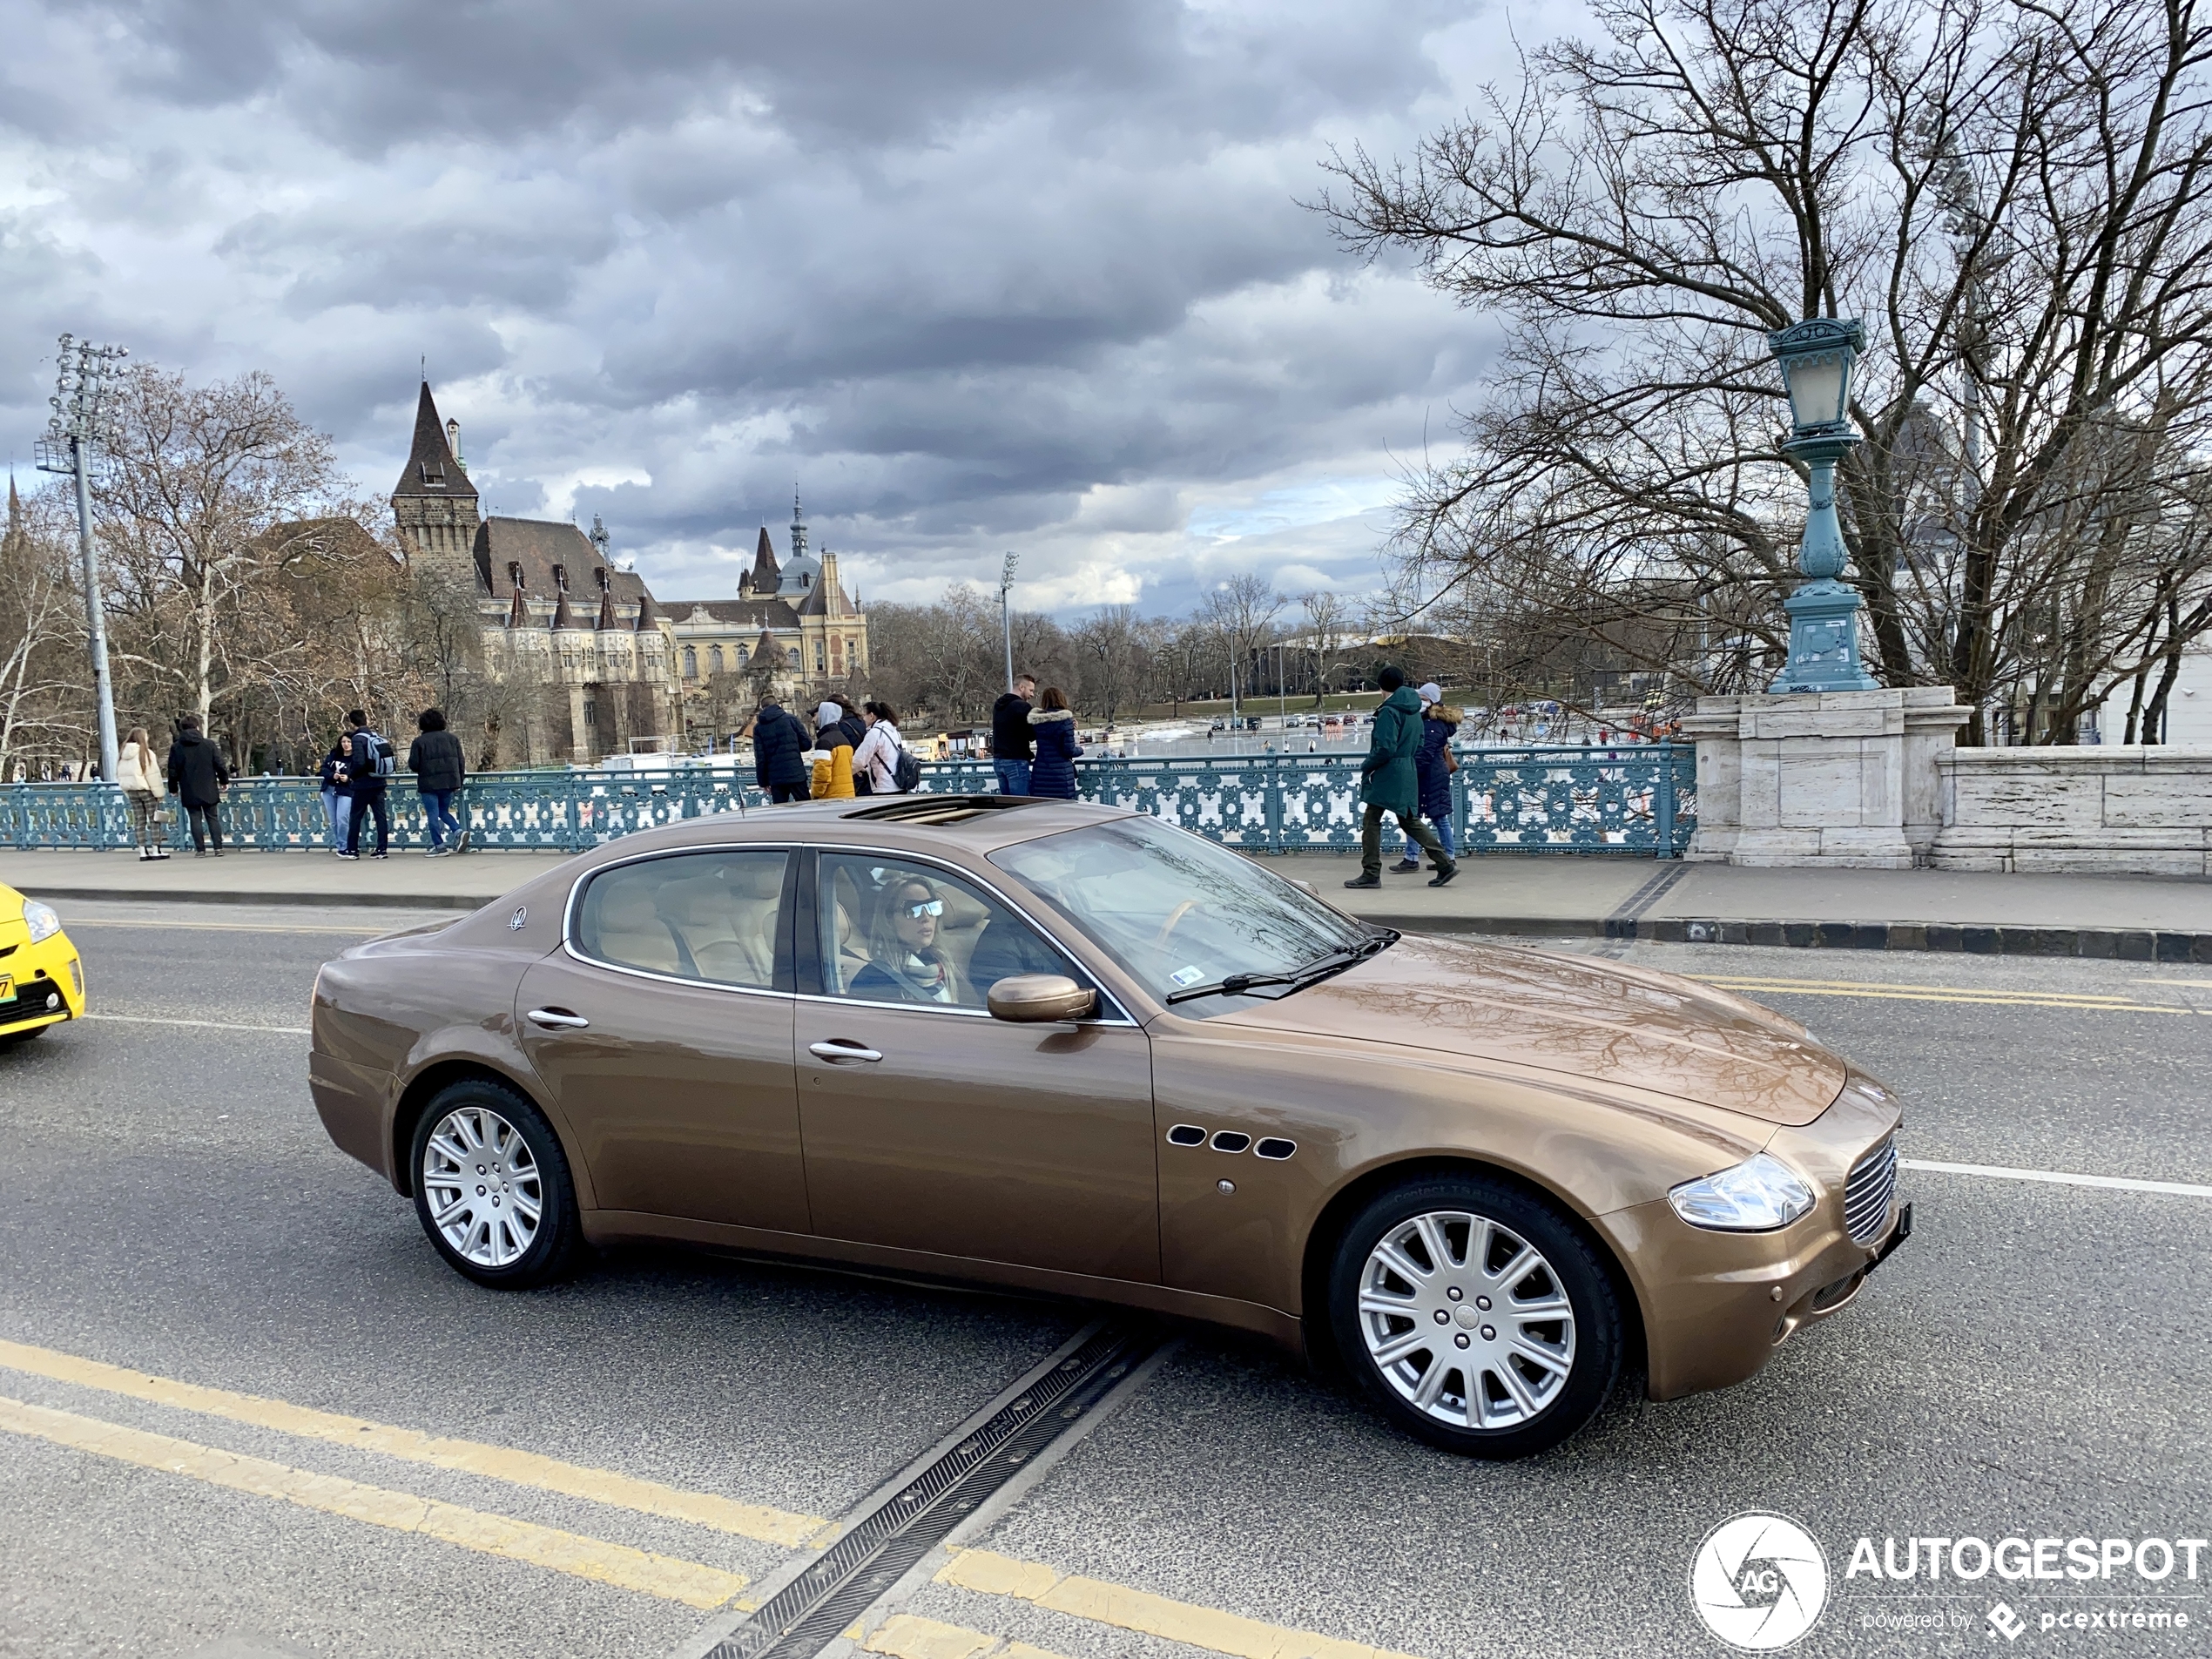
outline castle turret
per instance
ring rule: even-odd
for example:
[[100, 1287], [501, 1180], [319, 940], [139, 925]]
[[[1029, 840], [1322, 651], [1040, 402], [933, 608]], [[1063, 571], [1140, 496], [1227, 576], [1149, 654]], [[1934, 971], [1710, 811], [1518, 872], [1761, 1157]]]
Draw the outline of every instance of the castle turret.
[[414, 439], [409, 459], [391, 497], [396, 530], [409, 562], [444, 570], [476, 588], [478, 581], [473, 551], [479, 519], [478, 493], [458, 462], [426, 381], [421, 386]]

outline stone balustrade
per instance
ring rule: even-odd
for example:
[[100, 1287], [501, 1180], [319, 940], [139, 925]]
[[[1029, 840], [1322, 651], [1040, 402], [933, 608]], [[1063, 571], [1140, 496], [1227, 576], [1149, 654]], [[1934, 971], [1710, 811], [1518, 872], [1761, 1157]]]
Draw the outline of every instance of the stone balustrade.
[[2114, 746], [1955, 749], [1937, 757], [1943, 825], [1934, 840], [1932, 863], [1946, 869], [2212, 876], [2212, 745]]

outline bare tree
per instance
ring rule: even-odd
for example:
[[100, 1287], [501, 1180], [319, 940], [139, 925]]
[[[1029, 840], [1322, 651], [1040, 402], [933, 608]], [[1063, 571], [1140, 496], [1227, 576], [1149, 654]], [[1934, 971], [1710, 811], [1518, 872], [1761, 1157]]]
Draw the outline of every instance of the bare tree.
[[1238, 712], [1239, 688], [1248, 680], [1255, 651], [1272, 638], [1275, 621], [1285, 602], [1264, 577], [1247, 571], [1231, 577], [1208, 593], [1201, 607], [1201, 618], [1220, 641], [1230, 664], [1232, 718]]
[[96, 492], [98, 526], [113, 585], [110, 601], [126, 637], [121, 656], [156, 694], [164, 691], [209, 724], [216, 698], [230, 685], [261, 681], [314, 644], [289, 632], [274, 639], [260, 622], [270, 581], [303, 560], [323, 557], [333, 545], [332, 509], [345, 515], [344, 488], [329, 440], [300, 420], [270, 378], [257, 373], [199, 388], [147, 364], [134, 370], [122, 384], [109, 470]]
[[1314, 590], [1298, 596], [1305, 626], [1305, 649], [1312, 662], [1315, 678], [1314, 707], [1321, 707], [1341, 657], [1349, 642], [1353, 609], [1345, 597], [1329, 590]]
[[1986, 740], [1985, 713], [2046, 698], [2052, 740], [2070, 741], [2077, 715], [2182, 649], [2212, 569], [2212, 546], [2195, 528], [2212, 391], [2212, 111], [2205, 84], [2212, 29], [2182, 0], [1595, 0], [1602, 43], [1561, 42], [1533, 55], [1519, 87], [1490, 90], [1480, 111], [1429, 136], [1409, 165], [1338, 154], [1323, 209], [1353, 250], [1412, 249], [1434, 287], [1511, 320], [1509, 344], [1482, 401], [1465, 415], [1466, 454], [1423, 469], [1402, 508], [1404, 608], [1478, 583], [1506, 609], [1545, 614], [1628, 660], [1656, 649], [1673, 672], [1701, 684], [1720, 661], [1778, 661], [1803, 491], [1780, 449], [1780, 388], [1764, 336], [1806, 315], [1863, 315], [1870, 331], [1851, 413], [1865, 440], [1843, 466], [1848, 577], [1865, 597], [1874, 671], [1890, 685], [1947, 681], [1978, 711], [1967, 740]]
[[12, 780], [18, 768], [42, 771], [83, 758], [91, 744], [91, 716], [83, 595], [75, 580], [72, 510], [58, 489], [48, 489], [24, 503], [10, 479], [5, 530], [0, 534], [0, 781]]
[[1073, 637], [1085, 661], [1084, 693], [1095, 711], [1110, 728], [1122, 711], [1139, 700], [1151, 652], [1145, 631], [1131, 604], [1102, 606], [1093, 617], [1076, 631]]

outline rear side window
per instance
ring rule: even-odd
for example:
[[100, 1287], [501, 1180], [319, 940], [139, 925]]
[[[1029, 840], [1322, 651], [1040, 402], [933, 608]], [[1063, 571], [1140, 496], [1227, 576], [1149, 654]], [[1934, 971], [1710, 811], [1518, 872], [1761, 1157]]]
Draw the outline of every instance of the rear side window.
[[787, 853], [777, 850], [684, 853], [617, 867], [593, 877], [583, 894], [572, 941], [581, 954], [613, 965], [705, 982], [761, 989], [772, 989]]

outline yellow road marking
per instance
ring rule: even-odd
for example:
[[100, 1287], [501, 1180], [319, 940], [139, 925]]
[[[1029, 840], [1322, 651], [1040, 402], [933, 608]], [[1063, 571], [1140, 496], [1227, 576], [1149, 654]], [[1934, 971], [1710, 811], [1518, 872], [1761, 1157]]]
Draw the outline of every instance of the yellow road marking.
[[1061, 1659], [1059, 1656], [1022, 1642], [1006, 1640], [983, 1633], [913, 1615], [898, 1614], [887, 1620], [866, 1642], [864, 1652], [889, 1656], [894, 1659]]
[[265, 1398], [165, 1379], [44, 1348], [0, 1340], [0, 1366], [59, 1381], [260, 1427], [675, 1520], [786, 1547], [805, 1545], [835, 1524], [825, 1520], [685, 1490], [602, 1469], [581, 1467], [528, 1452], [419, 1433]]
[[0, 1397], [0, 1429], [131, 1464], [402, 1532], [420, 1534], [454, 1545], [705, 1609], [725, 1606], [738, 1595], [748, 1581], [741, 1575], [470, 1508], [419, 1497]]
[[2135, 983], [2188, 988], [2212, 988], [2212, 980], [2164, 978], [2139, 978], [2130, 981]]
[[1052, 1568], [981, 1550], [959, 1550], [936, 1576], [937, 1581], [983, 1594], [1019, 1599], [1091, 1622], [1182, 1642], [1242, 1659], [1411, 1659], [1407, 1656], [1360, 1643], [1291, 1629], [1099, 1581], [1062, 1574]]
[[2140, 1003], [2120, 996], [2101, 994], [2038, 993], [1838, 981], [1809, 981], [1707, 976], [1705, 982], [1729, 990], [1767, 990], [1793, 995], [1858, 997], [1873, 1000], [1912, 1000], [2003, 1006], [2043, 1007], [2091, 1011], [2146, 1012], [2188, 1015], [2203, 1011], [2190, 1008]]

